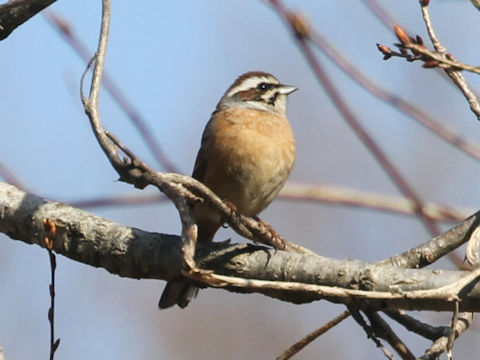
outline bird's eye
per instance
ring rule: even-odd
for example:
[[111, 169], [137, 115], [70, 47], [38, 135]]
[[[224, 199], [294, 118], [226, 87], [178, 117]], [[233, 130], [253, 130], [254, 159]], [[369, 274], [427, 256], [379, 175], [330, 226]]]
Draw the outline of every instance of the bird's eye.
[[264, 91], [269, 89], [273, 86], [271, 84], [265, 83], [260, 83], [257, 87], [257, 89]]

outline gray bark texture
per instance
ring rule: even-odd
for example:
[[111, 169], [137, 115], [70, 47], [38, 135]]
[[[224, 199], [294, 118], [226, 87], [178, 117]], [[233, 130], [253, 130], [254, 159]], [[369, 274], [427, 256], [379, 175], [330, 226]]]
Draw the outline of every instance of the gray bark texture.
[[[304, 303], [322, 299], [340, 303], [349, 304], [373, 310], [390, 309], [404, 309], [452, 311], [455, 301], [459, 301], [461, 311], [480, 312], [480, 287], [476, 278], [457, 288], [451, 296], [431, 295], [428, 291], [453, 285], [465, 278], [471, 272], [401, 268], [382, 263], [370, 264], [355, 260], [342, 260], [326, 258], [315, 254], [301, 254], [249, 244], [213, 243], [196, 250], [196, 263], [199, 268], [210, 270], [216, 274], [243, 280], [252, 280], [251, 286], [234, 281], [219, 285], [230, 291], [243, 292], [257, 292], [293, 303]], [[57, 234], [52, 238], [54, 251], [76, 261], [97, 267], [101, 267], [114, 274], [124, 277], [137, 278], [150, 278], [167, 280], [180, 275], [183, 262], [180, 236], [149, 232], [125, 226], [62, 203], [52, 202], [24, 192], [11, 185], [0, 183], [0, 231], [13, 239], [45, 247], [45, 236], [49, 236], [43, 225], [44, 219], [48, 219], [57, 225]], [[427, 292], [424, 297], [419, 294], [419, 289]], [[458, 231], [460, 225], [455, 229], [459, 236], [466, 236]], [[196, 281], [201, 287], [209, 285]], [[466, 233], [469, 226], [464, 225]]]

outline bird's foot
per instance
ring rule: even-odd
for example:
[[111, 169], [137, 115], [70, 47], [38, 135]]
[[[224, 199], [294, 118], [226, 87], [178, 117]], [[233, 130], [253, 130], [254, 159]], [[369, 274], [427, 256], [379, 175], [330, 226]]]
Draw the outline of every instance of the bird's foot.
[[271, 225], [261, 219], [257, 216], [252, 217], [261, 224], [270, 235], [271, 236], [270, 243], [274, 248], [282, 250], [285, 249], [286, 245], [284, 239], [273, 229]]

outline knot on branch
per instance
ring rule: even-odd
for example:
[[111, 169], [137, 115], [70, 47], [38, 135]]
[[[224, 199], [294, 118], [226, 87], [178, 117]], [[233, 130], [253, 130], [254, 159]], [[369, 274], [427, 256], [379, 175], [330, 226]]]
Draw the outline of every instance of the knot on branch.
[[374, 283], [373, 274], [371, 270], [372, 269], [366, 269], [363, 271], [355, 273], [349, 285], [351, 289], [359, 290], [372, 291], [374, 288]]

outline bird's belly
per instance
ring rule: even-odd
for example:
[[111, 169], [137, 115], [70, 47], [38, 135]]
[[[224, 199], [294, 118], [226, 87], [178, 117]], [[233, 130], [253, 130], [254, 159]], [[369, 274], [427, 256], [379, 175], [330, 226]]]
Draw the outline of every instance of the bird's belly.
[[236, 141], [237, 146], [227, 149], [218, 149], [224, 154], [229, 154], [226, 158], [212, 165], [216, 168], [211, 173], [215, 177], [208, 180], [208, 186], [220, 197], [233, 203], [240, 213], [249, 216], [257, 215], [261, 211], [274, 199], [284, 184], [292, 168], [294, 160], [294, 141], [283, 143], [275, 143], [272, 138], [255, 136], [256, 137], [243, 137], [245, 144], [240, 144]]

